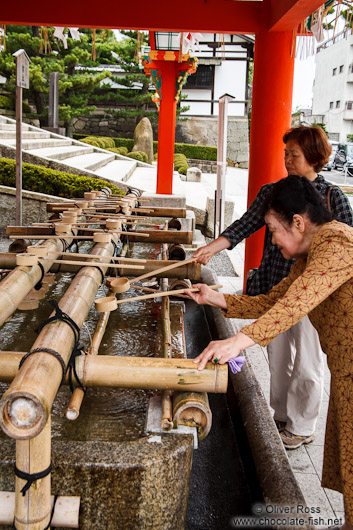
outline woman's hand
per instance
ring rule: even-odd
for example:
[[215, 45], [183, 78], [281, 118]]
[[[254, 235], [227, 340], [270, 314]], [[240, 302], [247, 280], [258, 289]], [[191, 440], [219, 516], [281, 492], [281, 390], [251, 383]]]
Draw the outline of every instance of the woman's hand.
[[215, 307], [219, 307], [225, 309], [226, 309], [227, 305], [224, 298], [223, 294], [211, 289], [205, 284], [194, 284], [193, 287], [199, 289], [199, 292], [193, 292], [189, 290], [185, 290], [185, 294], [189, 295], [195, 302], [201, 305], [211, 305]]
[[219, 237], [207, 245], [203, 247], [201, 247], [194, 253], [193, 257], [197, 258], [197, 262], [206, 265], [214, 255], [221, 251], [230, 247], [231, 245], [230, 241], [224, 236], [219, 236]]
[[207, 246], [201, 247], [193, 254], [193, 258], [197, 258], [197, 262], [203, 264], [203, 265], [207, 265], [207, 264], [215, 253], [211, 250], [209, 245], [205, 245]]
[[201, 354], [192, 361], [198, 364], [198, 370], [203, 370], [209, 360], [216, 364], [223, 364], [232, 358], [237, 357], [241, 351], [255, 344], [253, 340], [243, 333], [239, 332], [234, 336], [224, 340], [215, 341], [211, 341]]

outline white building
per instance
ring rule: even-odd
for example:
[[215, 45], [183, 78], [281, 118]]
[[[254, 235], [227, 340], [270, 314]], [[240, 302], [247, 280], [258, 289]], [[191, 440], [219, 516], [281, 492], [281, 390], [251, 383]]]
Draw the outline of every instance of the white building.
[[202, 38], [192, 54], [198, 58], [198, 67], [196, 73], [189, 76], [181, 94], [189, 96], [184, 103], [191, 107], [184, 115], [203, 116], [218, 116], [218, 98], [227, 93], [235, 97], [234, 101], [229, 103], [228, 116], [246, 116], [248, 111], [248, 101], [249, 97], [248, 88], [249, 63], [253, 56], [254, 36], [240, 35], [202, 34]]
[[312, 114], [316, 122], [321, 122], [325, 123], [330, 139], [339, 141], [346, 142], [348, 134], [353, 134], [353, 35], [348, 35], [344, 32], [342, 32], [318, 46], [315, 58], [316, 66], [316, 70], [313, 91], [313, 103]]

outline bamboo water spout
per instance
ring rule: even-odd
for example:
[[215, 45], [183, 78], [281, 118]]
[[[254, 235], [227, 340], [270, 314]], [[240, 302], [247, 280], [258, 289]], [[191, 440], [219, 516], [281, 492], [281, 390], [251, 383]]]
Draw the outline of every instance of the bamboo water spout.
[[76, 371], [84, 386], [91, 387], [105, 387], [172, 390], [219, 393], [225, 393], [227, 389], [228, 375], [228, 364], [220, 365], [209, 362], [204, 370], [200, 371], [191, 359], [179, 359], [175, 358], [169, 359], [160, 358], [140, 357], [102, 356], [84, 355], [76, 358]]
[[[0, 402], [0, 426], [9, 437], [20, 439], [29, 439], [39, 434], [43, 428], [49, 416], [51, 408], [62, 378], [62, 369], [57, 358], [44, 352], [40, 351], [30, 356], [24, 363]], [[95, 297], [101, 281], [101, 272], [95, 267], [83, 267], [76, 276], [60, 302], [60, 308], [81, 328]], [[33, 349], [44, 348], [55, 349], [67, 366], [75, 340], [74, 333], [67, 323], [58, 320], [48, 324], [43, 328], [34, 344]], [[111, 243], [97, 244], [94, 248], [94, 253], [106, 256], [111, 256], [115, 250]], [[100, 268], [105, 273], [109, 265], [100, 263]]]
[[[21, 266], [17, 267], [0, 282], [0, 325], [3, 325], [7, 318], [12, 315], [20, 303], [40, 280], [41, 280], [43, 273], [39, 265], [34, 265], [33, 267]], [[55, 241], [48, 241], [45, 245], [50, 252], [55, 256], [55, 253], [63, 250], [63, 241], [59, 239]], [[49, 270], [52, 264], [51, 262], [47, 262], [42, 265], [45, 274]]]

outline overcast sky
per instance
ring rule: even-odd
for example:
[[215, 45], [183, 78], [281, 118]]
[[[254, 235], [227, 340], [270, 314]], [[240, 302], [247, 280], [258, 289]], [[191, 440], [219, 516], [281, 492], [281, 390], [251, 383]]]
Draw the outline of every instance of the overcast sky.
[[312, 91], [315, 72], [315, 57], [311, 55], [308, 59], [302, 60], [296, 59], [295, 62], [292, 109], [295, 110], [298, 108], [312, 108]]

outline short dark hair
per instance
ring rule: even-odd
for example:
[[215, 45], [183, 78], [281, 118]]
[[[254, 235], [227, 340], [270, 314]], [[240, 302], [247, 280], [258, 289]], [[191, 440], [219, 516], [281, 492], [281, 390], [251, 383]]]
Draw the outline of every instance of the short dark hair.
[[311, 222], [317, 225], [321, 225], [331, 221], [332, 217], [321, 196], [310, 180], [305, 177], [301, 177], [297, 175], [290, 175], [274, 184], [264, 204], [263, 211], [264, 216], [271, 210], [278, 214], [282, 220], [286, 222], [286, 224], [291, 225], [295, 214], [307, 214]]
[[332, 150], [331, 144], [329, 142], [326, 134], [322, 128], [318, 126], [298, 126], [290, 129], [283, 135], [283, 141], [285, 144], [290, 140], [296, 141], [302, 150], [308, 163], [313, 166], [316, 172], [319, 172], [327, 163]]

